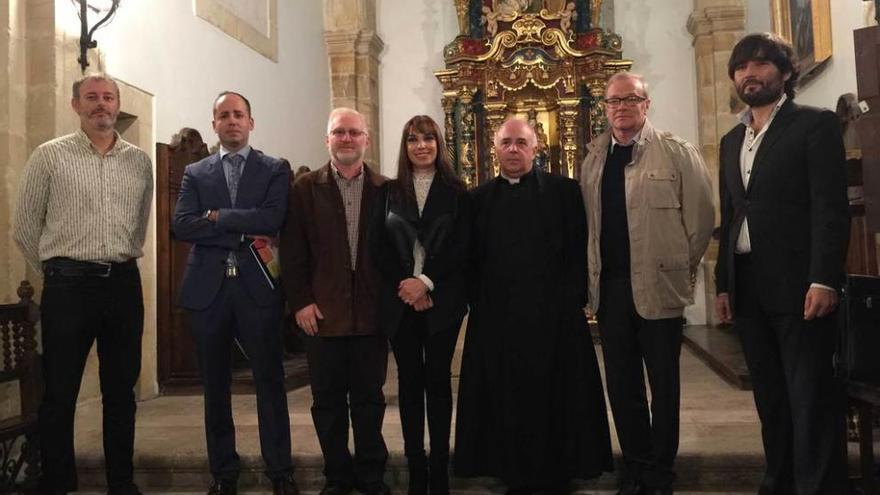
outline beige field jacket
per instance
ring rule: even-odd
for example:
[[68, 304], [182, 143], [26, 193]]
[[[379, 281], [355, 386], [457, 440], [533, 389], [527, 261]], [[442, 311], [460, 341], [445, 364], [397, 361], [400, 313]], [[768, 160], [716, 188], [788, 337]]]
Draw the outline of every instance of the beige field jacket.
[[[709, 175], [699, 152], [693, 145], [667, 132], [657, 131], [647, 120], [633, 151], [633, 158], [625, 172], [625, 189], [630, 248], [632, 288], [636, 311], [645, 319], [681, 317], [685, 306], [693, 303], [693, 289], [696, 271], [710, 239], [714, 223], [714, 204]], [[601, 210], [601, 183], [605, 161], [611, 141], [610, 130], [588, 143], [588, 153], [581, 168], [581, 186], [588, 219], [588, 253], [589, 311], [597, 312], [600, 305], [600, 279], [602, 264], [600, 257]]]

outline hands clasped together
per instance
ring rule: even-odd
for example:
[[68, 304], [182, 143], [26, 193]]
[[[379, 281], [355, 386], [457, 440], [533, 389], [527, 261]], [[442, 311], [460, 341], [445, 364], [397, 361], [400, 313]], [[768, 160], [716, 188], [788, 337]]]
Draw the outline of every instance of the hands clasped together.
[[[411, 277], [400, 281], [398, 296], [407, 304], [412, 306], [414, 310], [419, 312], [424, 311], [433, 307], [433, 302], [428, 292], [428, 288], [423, 281], [415, 277]], [[295, 313], [295, 319], [297, 326], [303, 330], [308, 336], [314, 336], [318, 334], [318, 320], [323, 320], [324, 316], [316, 304], [313, 303], [306, 306]]]

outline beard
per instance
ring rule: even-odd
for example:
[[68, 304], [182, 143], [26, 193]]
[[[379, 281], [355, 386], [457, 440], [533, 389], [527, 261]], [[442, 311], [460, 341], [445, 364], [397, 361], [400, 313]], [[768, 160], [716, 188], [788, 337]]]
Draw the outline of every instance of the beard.
[[[784, 90], [782, 81], [766, 81], [748, 80], [736, 88], [739, 97], [742, 101], [751, 107], [761, 107], [772, 103], [778, 100], [781, 96]], [[760, 85], [759, 89], [746, 92], [745, 88], [754, 82]]]
[[107, 111], [95, 111], [89, 116], [91, 121], [95, 128], [104, 131], [112, 129], [115, 125], [117, 119], [117, 115]]
[[355, 150], [337, 150], [332, 153], [332, 157], [335, 159], [338, 164], [345, 166], [350, 166], [362, 160], [365, 154], [361, 151]]

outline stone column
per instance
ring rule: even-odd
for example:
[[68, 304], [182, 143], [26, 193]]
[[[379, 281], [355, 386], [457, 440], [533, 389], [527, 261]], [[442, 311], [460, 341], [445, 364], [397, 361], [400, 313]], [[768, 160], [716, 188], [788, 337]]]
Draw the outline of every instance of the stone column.
[[8, 0], [0, 10], [0, 59], [7, 68], [0, 78], [0, 232], [5, 233], [0, 241], [0, 302], [17, 302], [16, 290], [20, 281], [26, 278], [26, 264], [12, 238], [12, 222], [19, 180], [28, 155], [27, 128], [27, 52], [26, 25], [28, 11], [37, 11], [47, 3], [50, 10], [54, 4], [49, 1]]
[[344, 106], [355, 109], [365, 115], [371, 135], [371, 145], [367, 152], [367, 161], [377, 166], [380, 154], [379, 101], [379, 56], [385, 45], [376, 32], [376, 15], [375, 0], [324, 0], [324, 13], [325, 39], [329, 60], [331, 91], [331, 106], [335, 108]]
[[[744, 35], [746, 16], [744, 0], [694, 0], [694, 10], [688, 21], [688, 29], [694, 38], [697, 78], [699, 127], [700, 139], [699, 147], [708, 168], [712, 180], [716, 212], [716, 226], [721, 222], [718, 213], [718, 197], [719, 145], [721, 137], [735, 125], [737, 112], [742, 109], [727, 73], [727, 63], [733, 46]], [[707, 251], [703, 268], [703, 278], [706, 313], [708, 324], [717, 324], [714, 313], [714, 270], [718, 249], [717, 241], [712, 240]], [[694, 294], [698, 299], [701, 294]]]

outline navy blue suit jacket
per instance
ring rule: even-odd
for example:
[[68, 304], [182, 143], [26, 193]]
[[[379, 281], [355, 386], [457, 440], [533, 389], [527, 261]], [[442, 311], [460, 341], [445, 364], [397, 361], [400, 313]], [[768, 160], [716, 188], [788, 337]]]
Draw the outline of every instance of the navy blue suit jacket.
[[[279, 160], [252, 149], [248, 156], [238, 187], [236, 203], [232, 204], [219, 154], [214, 154], [186, 167], [175, 211], [172, 229], [177, 240], [193, 243], [184, 274], [179, 296], [179, 306], [192, 310], [203, 310], [213, 302], [223, 282], [227, 256], [230, 251], [236, 252], [241, 280], [258, 306], [277, 304], [281, 301], [280, 288], [271, 289], [249, 249], [250, 240], [241, 236], [250, 234], [276, 236], [284, 221], [286, 211], [289, 177], [289, 167]], [[218, 210], [219, 216], [215, 223], [203, 216], [209, 210]]]

